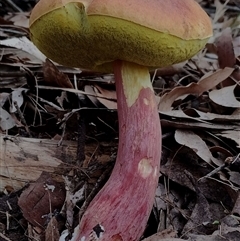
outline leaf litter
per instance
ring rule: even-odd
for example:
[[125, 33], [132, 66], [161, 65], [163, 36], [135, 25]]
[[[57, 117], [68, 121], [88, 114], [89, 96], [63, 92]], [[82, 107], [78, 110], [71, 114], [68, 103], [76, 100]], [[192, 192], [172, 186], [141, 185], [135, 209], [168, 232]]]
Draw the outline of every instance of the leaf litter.
[[[0, 1], [8, 12], [0, 10], [0, 54], [0, 123], [1, 151], [0, 160], [8, 170], [1, 174], [0, 223], [3, 228], [3, 240], [29, 240], [33, 238], [37, 240], [59, 240], [61, 233], [67, 227], [70, 232], [77, 223], [78, 210], [86, 206], [108, 178], [116, 156], [118, 135], [116, 95], [113, 76], [100, 74], [74, 68], [67, 68], [49, 60], [37, 50], [28, 37], [28, 16], [34, 1], [25, 0], [30, 4], [19, 3], [19, 7], [24, 9], [23, 13], [17, 13], [15, 6]], [[178, 241], [182, 240], [197, 241], [205, 241], [240, 240], [239, 208], [240, 204], [239, 192], [240, 162], [240, 32], [239, 5], [238, 1], [216, 1], [197, 0], [212, 18], [214, 34], [204, 49], [190, 60], [180, 64], [160, 69], [150, 73], [158, 104], [163, 132], [163, 147], [161, 165], [161, 174], [152, 213], [142, 239], [146, 241]], [[52, 172], [43, 171], [44, 178], [36, 173], [31, 180], [27, 180], [27, 173], [14, 176], [14, 171], [21, 167], [24, 156], [38, 161], [39, 169], [48, 162]], [[61, 202], [54, 211], [54, 204], [49, 189], [43, 188], [53, 183], [59, 189], [53, 189], [53, 198], [61, 188]], [[36, 160], [37, 151], [46, 140], [58, 143], [51, 146], [51, 151], [44, 151], [44, 163], [39, 154]], [[15, 144], [9, 145], [12, 136], [18, 138], [16, 143], [21, 153], [21, 159], [11, 151]], [[29, 214], [27, 200], [33, 200], [32, 216]], [[38, 191], [45, 198], [39, 199], [31, 197]], [[6, 200], [15, 205], [13, 209], [3, 204]], [[53, 158], [57, 164], [54, 170], [50, 163]], [[16, 219], [23, 224], [15, 224]], [[27, 171], [31, 172], [31, 164]], [[25, 186], [30, 181], [30, 187]], [[7, 219], [6, 213], [11, 214]], [[17, 206], [18, 195], [20, 200]]]

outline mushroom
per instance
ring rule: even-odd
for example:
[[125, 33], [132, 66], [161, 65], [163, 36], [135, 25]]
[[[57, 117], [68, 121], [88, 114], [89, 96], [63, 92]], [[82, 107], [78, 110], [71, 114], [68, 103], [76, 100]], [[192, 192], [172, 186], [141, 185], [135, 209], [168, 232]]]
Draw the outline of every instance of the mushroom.
[[116, 163], [108, 181], [91, 202], [74, 232], [72, 240], [79, 241], [101, 240], [106, 241], [138, 241], [143, 233], [153, 205], [156, 187], [158, 183], [161, 152], [161, 133], [160, 122], [154, 92], [150, 80], [149, 69], [152, 69], [177, 63], [190, 58], [203, 48], [212, 33], [211, 23], [209, 17], [194, 0], [44, 0], [40, 0], [31, 13], [30, 22], [30, 32], [32, 41], [49, 58], [66, 66], [77, 67], [90, 70], [114, 73], [117, 97], [117, 106], [119, 122], [119, 143]]

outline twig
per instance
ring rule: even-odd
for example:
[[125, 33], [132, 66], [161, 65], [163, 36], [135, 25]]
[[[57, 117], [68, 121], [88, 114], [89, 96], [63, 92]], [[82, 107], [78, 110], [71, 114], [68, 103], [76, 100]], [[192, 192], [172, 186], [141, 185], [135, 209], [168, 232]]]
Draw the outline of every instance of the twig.
[[206, 175], [202, 177], [199, 180], [198, 178], [198, 182], [199, 182], [206, 178], [210, 178], [212, 177], [220, 171], [229, 166], [233, 166], [235, 163], [236, 162], [238, 161], [240, 154], [240, 152], [238, 155], [232, 158], [228, 158], [226, 159], [224, 164], [216, 168], [212, 171]]
[[2, 233], [0, 233], [0, 237], [4, 239], [4, 241], [13, 241], [7, 237]]
[[24, 117], [16, 101], [13, 102], [16, 109], [18, 113], [22, 123], [23, 123], [24, 126], [26, 131], [27, 131], [27, 132], [30, 138], [31, 137], [32, 137], [31, 133]]
[[102, 118], [97, 117], [98, 120], [100, 121], [112, 130], [116, 133], [116, 130], [108, 124], [101, 119]]
[[61, 146], [65, 135], [66, 129], [66, 122], [64, 122], [64, 124], [63, 122], [61, 126], [62, 132], [61, 137], [59, 141], [57, 146]]
[[1, 72], [0, 70], [0, 77], [25, 77], [26, 75], [26, 73], [22, 71], [16, 71], [12, 72], [14, 71], [8, 72]]
[[208, 178], [209, 178], [216, 174], [220, 171], [224, 169], [227, 165], [225, 162], [224, 164], [216, 168], [212, 171], [206, 175], [198, 179], [198, 182], [200, 182], [205, 179]]
[[86, 132], [86, 125], [84, 115], [80, 113], [78, 113], [78, 137], [77, 154], [77, 163], [81, 168], [83, 164], [83, 163], [85, 159], [85, 150]]
[[15, 3], [10, 0], [5, 0], [8, 5], [12, 8], [14, 8], [12, 9], [18, 12], [22, 12], [24, 11], [15, 4]]

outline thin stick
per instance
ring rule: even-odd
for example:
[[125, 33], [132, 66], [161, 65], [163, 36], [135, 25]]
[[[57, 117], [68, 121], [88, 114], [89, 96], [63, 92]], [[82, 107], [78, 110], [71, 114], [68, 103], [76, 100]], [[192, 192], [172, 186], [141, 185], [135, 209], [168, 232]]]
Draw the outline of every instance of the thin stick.
[[27, 132], [30, 138], [31, 137], [32, 137], [31, 133], [24, 117], [22, 112], [19, 107], [16, 101], [14, 101], [14, 105], [18, 113], [22, 123], [23, 123], [24, 126], [26, 131], [27, 131]]
[[18, 12], [22, 12], [24, 11], [15, 4], [15, 3], [10, 0], [5, 0], [8, 5], [12, 8], [14, 8], [12, 9]]

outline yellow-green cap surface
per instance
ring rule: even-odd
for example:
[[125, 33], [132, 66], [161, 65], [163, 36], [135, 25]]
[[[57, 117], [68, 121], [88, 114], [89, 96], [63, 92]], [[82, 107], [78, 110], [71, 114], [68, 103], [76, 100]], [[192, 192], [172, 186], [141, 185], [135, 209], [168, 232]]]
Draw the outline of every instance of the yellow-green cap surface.
[[173, 64], [188, 59], [202, 49], [209, 38], [212, 34], [212, 29], [211, 22], [208, 16], [194, 0], [81, 0], [40, 0], [33, 10], [30, 19], [30, 27], [31, 39], [35, 44], [46, 56], [63, 65], [77, 67], [99, 71], [111, 71], [113, 61], [119, 59], [155, 68]]

